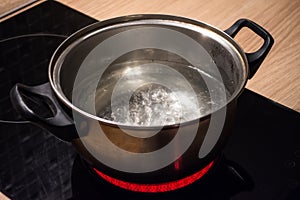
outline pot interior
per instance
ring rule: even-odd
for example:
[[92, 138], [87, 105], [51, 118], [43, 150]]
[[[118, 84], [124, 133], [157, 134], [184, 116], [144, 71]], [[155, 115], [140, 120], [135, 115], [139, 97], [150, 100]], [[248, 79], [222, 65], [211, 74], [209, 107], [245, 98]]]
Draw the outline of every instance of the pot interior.
[[108, 123], [135, 126], [150, 126], [173, 125], [202, 118], [223, 107], [240, 93], [245, 84], [247, 75], [247, 67], [244, 54], [236, 43], [221, 31], [200, 22], [186, 23], [174, 20], [150, 19], [140, 19], [126, 22], [121, 22], [108, 26], [92, 28], [89, 33], [81, 36], [79, 32], [66, 41], [67, 45], [55, 64], [51, 74], [55, 90], [66, 104], [83, 113], [87, 113], [97, 119]]

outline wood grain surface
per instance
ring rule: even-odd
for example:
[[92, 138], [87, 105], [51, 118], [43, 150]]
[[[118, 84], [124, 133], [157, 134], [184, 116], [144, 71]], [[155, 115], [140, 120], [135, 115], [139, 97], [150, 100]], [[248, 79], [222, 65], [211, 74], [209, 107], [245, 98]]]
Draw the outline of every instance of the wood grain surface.
[[36, 1], [37, 0], [0, 0], [0, 18], [11, 13], [13, 13], [17, 10], [30, 4]]
[[[105, 0], [58, 0], [58, 1], [99, 20], [102, 20], [119, 16], [134, 14], [152, 13], [169, 14], [187, 17], [208, 23], [223, 30], [229, 27], [238, 19], [243, 18], [247, 18], [252, 20], [259, 24], [269, 31], [274, 38], [275, 43], [271, 51], [253, 78], [247, 82], [246, 88], [250, 89], [277, 102], [300, 112], [300, 12], [300, 0], [208, 0], [128, 0], [115, 0], [111, 1]], [[250, 30], [246, 29], [240, 32], [236, 38], [236, 40], [243, 48], [247, 52], [255, 51], [261, 43], [261, 39], [253, 34]]]

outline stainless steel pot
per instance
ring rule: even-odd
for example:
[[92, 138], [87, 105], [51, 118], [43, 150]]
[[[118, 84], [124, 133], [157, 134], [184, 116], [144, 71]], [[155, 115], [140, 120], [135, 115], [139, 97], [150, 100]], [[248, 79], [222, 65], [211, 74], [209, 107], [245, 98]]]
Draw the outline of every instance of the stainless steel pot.
[[[27, 119], [49, 131], [61, 139], [72, 143], [79, 153], [99, 174], [115, 183], [121, 179], [120, 187], [124, 187], [124, 183], [145, 184], [148, 188], [155, 183], [161, 184], [178, 182], [177, 186], [167, 188], [166, 191], [186, 186], [182, 182], [193, 182], [185, 178], [195, 176], [199, 178], [210, 168], [222, 150], [231, 131], [234, 120], [237, 99], [248, 79], [253, 76], [273, 45], [273, 38], [266, 30], [250, 20], [240, 19], [227, 30], [222, 31], [205, 23], [181, 17], [164, 15], [133, 15], [108, 20], [93, 24], [77, 32], [64, 41], [54, 53], [49, 66], [49, 83], [31, 87], [18, 84], [11, 91], [12, 104]], [[232, 38], [244, 27], [251, 29], [264, 40], [262, 47], [254, 53], [245, 53]], [[29, 97], [37, 99], [49, 109], [51, 116], [46, 116], [30, 106]]]

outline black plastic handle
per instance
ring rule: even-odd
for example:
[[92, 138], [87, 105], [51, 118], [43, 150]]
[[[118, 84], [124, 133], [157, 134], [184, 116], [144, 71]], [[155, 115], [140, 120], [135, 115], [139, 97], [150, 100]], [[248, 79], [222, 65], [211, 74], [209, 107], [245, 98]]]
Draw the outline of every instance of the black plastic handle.
[[264, 42], [260, 49], [253, 53], [244, 53], [246, 54], [249, 66], [249, 74], [248, 78], [251, 79], [254, 75], [265, 58], [274, 44], [274, 40], [270, 33], [263, 28], [259, 25], [252, 21], [248, 19], [241, 19], [236, 22], [229, 28], [225, 31], [226, 33], [232, 37], [235, 37], [238, 32], [244, 27], [246, 27], [253, 31], [258, 35], [264, 40]]
[[[50, 132], [60, 139], [68, 142], [73, 139], [78, 137], [74, 123], [72, 119], [65, 113], [63, 109], [59, 104], [51, 88], [50, 83], [46, 83], [41, 85], [35, 86], [28, 86], [21, 84], [17, 84], [12, 88], [10, 92], [10, 96], [12, 104], [15, 109], [24, 119], [28, 120], [33, 123]], [[38, 109], [40, 113], [45, 107], [42, 109], [42, 105], [46, 105], [49, 113], [52, 113], [52, 115], [47, 117], [43, 116], [39, 113], [37, 111]], [[34, 106], [30, 105], [28, 99], [31, 99], [31, 102], [34, 102], [36, 109]]]

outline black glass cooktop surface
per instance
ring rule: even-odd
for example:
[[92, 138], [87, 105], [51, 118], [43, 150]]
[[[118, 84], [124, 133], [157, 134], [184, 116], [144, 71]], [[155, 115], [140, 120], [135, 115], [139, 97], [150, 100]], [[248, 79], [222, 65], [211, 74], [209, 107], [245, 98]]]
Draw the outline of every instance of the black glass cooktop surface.
[[106, 199], [120, 195], [125, 199], [182, 199], [189, 195], [202, 199], [216, 199], [251, 200], [255, 199], [270, 200], [300, 200], [300, 114], [247, 89], [239, 97], [237, 118], [234, 131], [224, 151], [219, 163], [210, 174], [191, 185], [177, 191], [161, 194], [143, 194], [130, 192], [117, 188], [94, 174], [80, 158], [70, 144], [60, 141], [52, 135], [29, 123], [7, 123], [6, 121], [22, 120], [13, 110], [9, 97], [9, 92], [15, 83], [23, 83], [29, 85], [35, 85], [47, 82], [47, 71], [49, 59], [56, 48], [65, 38], [86, 25], [97, 21], [70, 8], [53, 1], [46, 1], [26, 11], [0, 23], [0, 182], [0, 191], [12, 199], [20, 200], [29, 199]]

